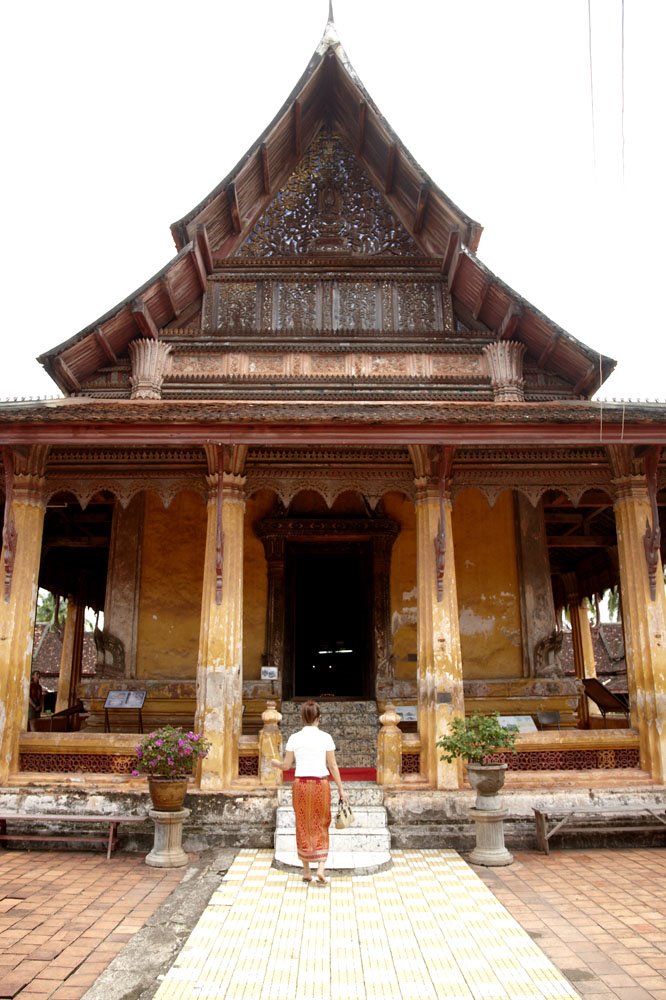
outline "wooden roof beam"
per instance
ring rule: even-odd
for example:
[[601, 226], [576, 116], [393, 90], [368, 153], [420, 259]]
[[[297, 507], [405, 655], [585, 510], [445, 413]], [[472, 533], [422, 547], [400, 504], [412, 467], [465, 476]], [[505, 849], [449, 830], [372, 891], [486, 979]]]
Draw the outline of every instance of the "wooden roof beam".
[[585, 393], [589, 387], [598, 371], [598, 366], [592, 361], [584, 373], [576, 384], [574, 385], [573, 390], [574, 395]]
[[156, 324], [148, 306], [144, 299], [138, 298], [131, 303], [130, 308], [131, 315], [143, 336], [157, 340], [159, 337], [159, 329]]
[[384, 194], [389, 195], [393, 189], [395, 178], [398, 154], [398, 146], [396, 142], [392, 142], [389, 146], [387, 160], [384, 183]]
[[212, 249], [210, 245], [207, 228], [204, 223], [197, 226], [196, 235], [196, 240], [206, 268], [207, 273], [211, 273], [214, 269]]
[[117, 363], [118, 359], [109, 342], [102, 328], [98, 326], [94, 333], [94, 339], [103, 352], [108, 361], [113, 364]]
[[447, 279], [448, 288], [451, 293], [457, 269], [462, 256], [462, 242], [459, 230], [455, 229], [450, 233], [446, 251], [443, 258], [443, 263], [442, 270]]
[[540, 368], [543, 368], [550, 359], [558, 345], [561, 337], [560, 333], [556, 332], [552, 337], [542, 352], [538, 359], [537, 363]]
[[268, 148], [266, 142], [262, 142], [259, 148], [259, 154], [260, 160], [264, 194], [270, 194], [271, 186], [270, 166], [269, 159]]
[[231, 220], [232, 230], [234, 234], [239, 235], [242, 229], [241, 216], [236, 184], [233, 180], [227, 187], [227, 198]]
[[413, 231], [416, 235], [422, 231], [425, 221], [430, 194], [430, 186], [426, 183], [421, 186], [418, 197], [415, 212], [413, 224]]
[[294, 150], [296, 158], [300, 160], [302, 153], [302, 104], [300, 100], [295, 100], [293, 106], [293, 128]]
[[357, 131], [355, 149], [357, 156], [362, 154], [365, 139], [365, 135], [367, 115], [367, 101], [360, 101], [358, 107]]
[[77, 378], [64, 360], [62, 356], [58, 356], [55, 361], [55, 367], [61, 378], [68, 386], [71, 391], [81, 391], [81, 385]]
[[487, 295], [490, 289], [492, 283], [490, 279], [486, 278], [483, 283], [482, 287], [480, 288], [472, 307], [471, 312], [474, 319], [477, 320], [481, 312]]
[[207, 289], [207, 274], [200, 250], [196, 241], [193, 241], [191, 246], [190, 257], [194, 267], [202, 291], [205, 292]]
[[548, 548], [603, 548], [616, 545], [616, 537], [600, 535], [599, 536], [585, 535], [577, 536], [565, 535], [563, 536], [552, 536], [548, 537], [547, 542]]
[[523, 309], [517, 302], [511, 301], [503, 317], [497, 330], [497, 336], [499, 340], [510, 339], [514, 333], [523, 314]]
[[175, 296], [175, 291], [168, 273], [165, 273], [161, 279], [161, 287], [168, 300], [170, 307], [175, 317], [178, 317], [181, 311], [178, 306]]

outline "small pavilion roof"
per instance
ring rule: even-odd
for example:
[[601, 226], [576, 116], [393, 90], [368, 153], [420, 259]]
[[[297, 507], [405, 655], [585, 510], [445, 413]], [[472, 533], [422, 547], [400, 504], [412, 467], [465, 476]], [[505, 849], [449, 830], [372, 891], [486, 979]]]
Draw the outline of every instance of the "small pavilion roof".
[[237, 250], [278, 191], [283, 186], [322, 127], [329, 126], [345, 141], [427, 259], [432, 257], [447, 278], [457, 316], [465, 323], [494, 337], [521, 340], [540, 366], [546, 365], [569, 383], [576, 395], [590, 396], [615, 368], [615, 362], [579, 342], [493, 274], [476, 255], [483, 227], [464, 213], [419, 166], [381, 114], [351, 66], [330, 17], [325, 33], [307, 68], [279, 112], [238, 164], [194, 209], [171, 226], [178, 253], [162, 269], [111, 310], [60, 345], [42, 354], [38, 359], [66, 394], [79, 392], [83, 381], [104, 365], [117, 363], [135, 337], [158, 337], [165, 326], [196, 312], [210, 273]]

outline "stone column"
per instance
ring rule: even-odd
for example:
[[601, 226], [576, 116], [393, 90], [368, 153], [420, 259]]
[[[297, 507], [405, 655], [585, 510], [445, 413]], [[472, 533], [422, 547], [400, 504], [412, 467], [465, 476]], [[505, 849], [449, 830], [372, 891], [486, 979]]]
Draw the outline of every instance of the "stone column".
[[[463, 777], [459, 761], [448, 764], [440, 760], [440, 752], [436, 746], [437, 739], [446, 733], [453, 718], [464, 714], [463, 679], [450, 497], [440, 474], [439, 478], [432, 475], [433, 458], [421, 447], [409, 447], [417, 472], [427, 473], [416, 477], [417, 593], [417, 673], [418, 721], [421, 744], [422, 771], [427, 780], [437, 788], [459, 788]], [[443, 545], [443, 576], [438, 580], [438, 560], [436, 546], [439, 539]]]
[[640, 764], [658, 783], [666, 779], [666, 731], [664, 727], [664, 705], [666, 701], [666, 600], [661, 559], [656, 553], [656, 585], [654, 597], [651, 593], [645, 542], [646, 528], [653, 525], [653, 514], [643, 462], [634, 458], [630, 449], [625, 446], [615, 446], [608, 449], [615, 478], [616, 495], [615, 510], [628, 682], [631, 707], [631, 725], [638, 729], [640, 741]]
[[[201, 787], [208, 789], [226, 789], [238, 775], [238, 748], [242, 719], [242, 648], [244, 493], [245, 477], [234, 471], [223, 471], [221, 458], [216, 472], [208, 476], [209, 491], [197, 686], [196, 728], [211, 741], [211, 751], [201, 764]], [[225, 460], [224, 468], [233, 469], [238, 463]]]
[[48, 447], [34, 446], [21, 452], [5, 449], [5, 515], [3, 531], [2, 565], [4, 572], [4, 591], [0, 597], [0, 784], [18, 769], [19, 733], [25, 729], [33, 644], [33, 636], [45, 509], [44, 474]]
[[105, 599], [102, 662], [98, 672], [106, 676], [109, 656], [113, 655], [113, 669], [108, 672], [113, 675], [118, 675], [121, 668], [125, 677], [132, 678], [136, 676], [136, 662], [142, 550], [145, 514], [145, 492], [133, 497], [126, 509], [117, 500], [114, 506]]
[[488, 366], [493, 393], [493, 401], [498, 402], [524, 402], [523, 357], [526, 349], [524, 344], [517, 341], [501, 340], [490, 343], [482, 349]]
[[[589, 677], [596, 677], [596, 670], [590, 625], [586, 604], [580, 599], [577, 580], [575, 573], [565, 573], [562, 578], [564, 584], [571, 625], [573, 658], [576, 677], [582, 680]], [[580, 722], [587, 728], [590, 715], [601, 715], [598, 707], [589, 701], [583, 692], [580, 701]]]
[[149, 339], [136, 339], [129, 344], [129, 351], [132, 364], [132, 374], [130, 378], [132, 399], [160, 399], [163, 380], [169, 369], [171, 345], [159, 340]]
[[76, 687], [81, 678], [83, 642], [85, 619], [85, 607], [83, 603], [70, 595], [67, 602], [67, 611], [63, 635], [56, 704], [56, 713], [73, 706], [76, 702]]
[[526, 677], [535, 677], [548, 671], [548, 649], [555, 650], [557, 645], [557, 624], [553, 598], [543, 505], [541, 501], [535, 507], [526, 496], [516, 491], [515, 497], [517, 525], [516, 530], [520, 578], [522, 643], [523, 647], [523, 672]]

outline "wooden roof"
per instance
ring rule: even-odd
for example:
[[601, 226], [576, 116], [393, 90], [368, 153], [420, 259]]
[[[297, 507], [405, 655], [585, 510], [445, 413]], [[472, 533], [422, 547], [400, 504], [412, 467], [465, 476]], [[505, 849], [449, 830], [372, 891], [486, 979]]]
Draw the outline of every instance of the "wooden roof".
[[386, 122], [354, 72], [330, 22], [303, 76], [273, 121], [227, 177], [189, 213], [171, 226], [178, 253], [168, 264], [113, 309], [68, 340], [38, 358], [65, 394], [79, 393], [83, 379], [126, 354], [129, 342], [136, 337], [160, 337], [160, 331], [175, 320], [183, 322], [197, 311], [210, 273], [223, 261], [233, 255], [291, 173], [323, 125], [333, 128], [346, 142], [425, 256], [438, 259], [453, 297], [454, 308], [463, 323], [498, 337], [524, 341], [531, 356], [570, 383], [575, 395], [590, 396], [613, 370], [616, 362], [581, 344], [495, 276], [475, 255], [483, 228], [459, 209], [422, 170]]

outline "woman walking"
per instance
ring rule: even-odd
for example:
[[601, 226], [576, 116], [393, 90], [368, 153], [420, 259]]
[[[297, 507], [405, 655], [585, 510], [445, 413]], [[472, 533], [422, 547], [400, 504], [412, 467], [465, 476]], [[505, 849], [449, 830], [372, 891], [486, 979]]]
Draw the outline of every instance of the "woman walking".
[[[321, 714], [318, 704], [313, 701], [306, 701], [301, 708], [302, 729], [289, 737], [284, 758], [271, 760], [276, 769], [288, 770], [296, 764], [292, 796], [296, 822], [297, 853], [304, 866], [303, 881], [320, 885], [328, 884], [325, 874], [325, 866], [329, 849], [329, 828], [331, 817], [329, 773], [336, 785], [341, 799], [346, 801], [348, 797], [344, 791], [335, 757], [335, 745], [331, 736], [319, 729]], [[312, 874], [310, 865], [316, 865], [316, 876]]]

